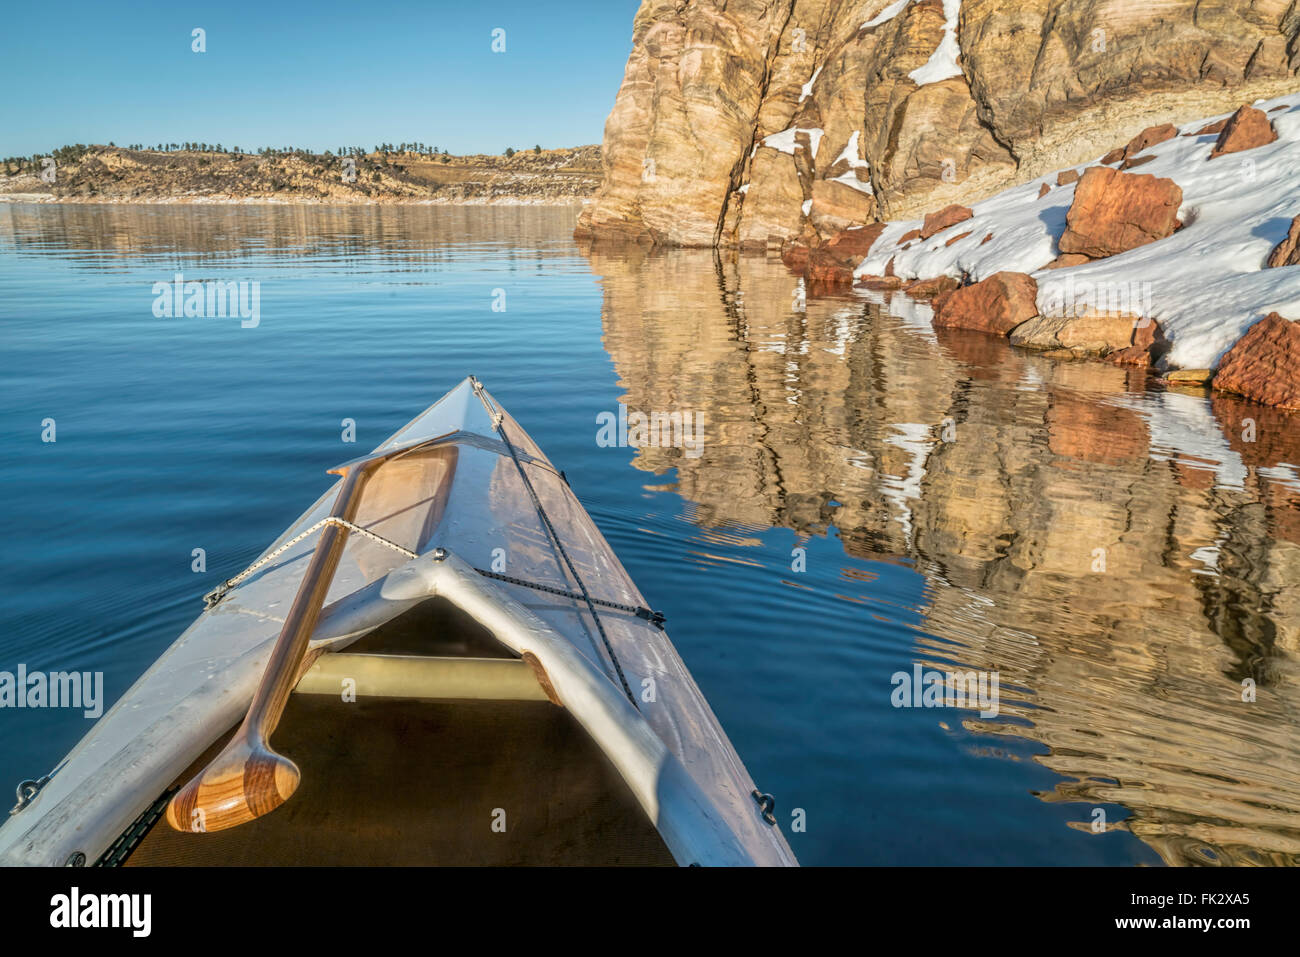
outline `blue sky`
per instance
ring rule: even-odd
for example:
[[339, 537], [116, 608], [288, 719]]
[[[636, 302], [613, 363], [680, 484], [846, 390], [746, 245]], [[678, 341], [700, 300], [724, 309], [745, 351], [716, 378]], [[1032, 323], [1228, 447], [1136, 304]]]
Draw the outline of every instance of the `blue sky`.
[[[0, 96], [0, 156], [28, 155], [71, 143], [198, 141], [254, 149], [264, 145], [326, 148], [419, 140], [455, 153], [502, 152], [505, 148], [571, 146], [599, 142], [630, 51], [633, 18], [640, 0], [430, 0], [375, 4], [300, 0], [210, 3], [72, 0], [64, 4], [13, 3], [5, 10], [0, 45], [6, 88]], [[205, 29], [207, 53], [191, 52], [191, 30]], [[492, 30], [505, 29], [505, 53], [492, 52]]]

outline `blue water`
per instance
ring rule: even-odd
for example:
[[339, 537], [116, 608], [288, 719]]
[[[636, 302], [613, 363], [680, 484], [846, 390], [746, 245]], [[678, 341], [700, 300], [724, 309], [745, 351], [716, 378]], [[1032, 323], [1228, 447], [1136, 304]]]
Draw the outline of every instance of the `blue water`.
[[[655, 608], [760, 787], [773, 793], [791, 846], [804, 864], [1095, 864], [1297, 859], [1300, 764], [1294, 700], [1300, 499], [1294, 420], [1260, 412], [1261, 444], [1243, 452], [1230, 442], [1232, 414], [1203, 396], [1150, 392], [1115, 368], [1030, 358], [992, 340], [942, 339], [850, 295], [802, 302], [780, 263], [694, 251], [582, 250], [571, 240], [575, 209], [0, 206], [0, 328], [5, 342], [0, 427], [5, 454], [0, 669], [103, 671], [111, 704], [200, 611], [202, 594], [246, 564], [331, 483], [324, 470], [381, 441], [468, 374], [478, 375], [559, 466]], [[48, 771], [91, 725], [78, 711], [0, 710], [0, 783]], [[706, 411], [710, 438], [701, 458], [596, 444], [597, 413], [630, 408]], [[890, 677], [915, 665], [999, 671], [1002, 713], [986, 721], [969, 709], [895, 708]], [[260, 322], [153, 316], [153, 283], [187, 278], [260, 282]], [[1243, 674], [1262, 689], [1253, 712], [1234, 705]], [[1115, 574], [1090, 570], [1091, 535], [1109, 550]], [[956, 421], [957, 442], [936, 441], [946, 418]], [[42, 442], [43, 419], [56, 420], [57, 442]], [[206, 550], [206, 572], [191, 571], [193, 549]], [[356, 445], [342, 442], [343, 420], [355, 420]], [[1092, 831], [1097, 808], [1112, 826]]]

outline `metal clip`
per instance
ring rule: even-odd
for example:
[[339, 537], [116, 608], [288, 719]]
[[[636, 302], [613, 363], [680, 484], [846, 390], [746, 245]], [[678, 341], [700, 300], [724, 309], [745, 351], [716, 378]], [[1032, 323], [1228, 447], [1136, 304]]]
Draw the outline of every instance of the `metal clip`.
[[662, 612], [643, 607], [639, 607], [635, 611], [636, 616], [651, 623], [661, 630], [663, 630], [666, 619]]
[[225, 597], [232, 588], [230, 580], [227, 580], [203, 596], [205, 611], [210, 610], [218, 605]]
[[758, 804], [763, 817], [769, 825], [776, 825], [777, 822], [774, 814], [775, 808], [775, 798], [770, 794], [761, 792], [757, 789], [753, 789], [752, 796]]
[[19, 783], [16, 789], [17, 802], [8, 814], [12, 815], [17, 814], [34, 801], [36, 796], [62, 767], [66, 760], [60, 763], [55, 769], [37, 780], [24, 780]]

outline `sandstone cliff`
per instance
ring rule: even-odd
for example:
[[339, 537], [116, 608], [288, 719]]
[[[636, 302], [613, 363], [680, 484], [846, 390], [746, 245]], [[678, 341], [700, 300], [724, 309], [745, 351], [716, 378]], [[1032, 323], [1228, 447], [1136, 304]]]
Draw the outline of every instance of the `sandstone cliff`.
[[1300, 4], [1293, 0], [655, 0], [644, 0], [634, 22], [634, 47], [604, 136], [604, 184], [579, 224], [579, 235], [621, 235], [662, 244], [764, 246], [816, 230], [825, 234], [852, 222], [908, 217], [955, 201], [970, 202], [1053, 169], [1081, 162], [1155, 124], [1226, 111], [1247, 100], [1294, 90], [1300, 66]]

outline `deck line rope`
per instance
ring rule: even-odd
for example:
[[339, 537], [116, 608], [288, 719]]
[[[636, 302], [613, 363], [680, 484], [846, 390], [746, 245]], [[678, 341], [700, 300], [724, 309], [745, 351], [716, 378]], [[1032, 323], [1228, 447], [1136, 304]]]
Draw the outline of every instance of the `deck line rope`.
[[[553, 594], [573, 600], [584, 600], [581, 594], [556, 587], [474, 567], [475, 572], [485, 577], [528, 588]], [[632, 614], [655, 625], [662, 630], [665, 619], [663, 613], [644, 606], [631, 605], [589, 597], [587, 600], [596, 605]]]
[[606, 633], [595, 604], [573, 562], [553, 526], [532, 484], [525, 471], [514, 446], [506, 434], [503, 425], [504, 414], [498, 409], [494, 408], [485, 393], [482, 385], [475, 377], [470, 377], [473, 388], [491, 418], [493, 425], [512, 458], [542, 522], [579, 588], [582, 599], [586, 604], [596, 626], [603, 644], [625, 693], [635, 709], [640, 710], [623, 670]]
[[257, 570], [321, 528], [327, 525], [335, 525], [396, 551], [411, 559], [418, 557], [417, 553], [380, 536], [369, 530], [341, 518], [331, 516], [323, 519], [250, 565], [240, 573], [228, 579], [204, 596], [205, 610], [215, 607], [229, 592]]

